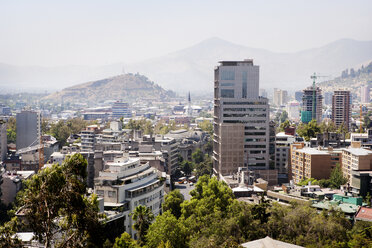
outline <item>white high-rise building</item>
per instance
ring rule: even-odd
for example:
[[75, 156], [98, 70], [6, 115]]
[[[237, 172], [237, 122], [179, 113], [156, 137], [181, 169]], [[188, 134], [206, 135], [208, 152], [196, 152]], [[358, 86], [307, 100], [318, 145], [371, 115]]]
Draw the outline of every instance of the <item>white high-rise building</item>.
[[279, 106], [285, 105], [288, 101], [288, 94], [286, 90], [282, 90], [280, 89], [274, 88], [273, 103], [274, 105]]
[[215, 67], [214, 96], [214, 173], [221, 175], [228, 175], [237, 172], [238, 167], [245, 167], [249, 169], [268, 169], [269, 163], [269, 110], [268, 99], [259, 96], [259, 66], [253, 64], [253, 60], [246, 60], [242, 61], [221, 61], [219, 66]]
[[367, 85], [363, 86], [361, 88], [361, 102], [364, 103], [369, 103], [370, 101], [370, 87]]

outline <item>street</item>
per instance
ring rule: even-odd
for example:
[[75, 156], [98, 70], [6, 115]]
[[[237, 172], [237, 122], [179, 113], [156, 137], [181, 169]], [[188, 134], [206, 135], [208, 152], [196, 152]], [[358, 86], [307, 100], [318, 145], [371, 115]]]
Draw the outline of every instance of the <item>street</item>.
[[183, 195], [185, 200], [190, 200], [191, 197], [190, 192], [190, 191], [194, 189], [195, 185], [191, 186], [190, 185], [189, 183], [185, 184], [178, 184], [176, 181], [175, 186], [175, 188], [180, 190], [181, 194]]

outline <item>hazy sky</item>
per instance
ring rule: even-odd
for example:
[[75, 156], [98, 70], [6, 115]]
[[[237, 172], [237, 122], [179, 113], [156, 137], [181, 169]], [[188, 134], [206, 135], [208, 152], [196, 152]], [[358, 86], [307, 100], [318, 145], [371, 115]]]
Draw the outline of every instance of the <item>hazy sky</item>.
[[130, 63], [158, 56], [190, 46], [210, 37], [219, 37], [238, 44], [280, 52], [291, 52], [323, 45], [341, 38], [350, 38], [358, 40], [372, 40], [372, 0], [311, 0], [273, 1], [231, 0], [220, 1], [214, 0], [158, 0], [154, 1], [136, 0], [131, 1], [119, 0], [88, 0], [84, 1], [74, 0], [47, 1], [27, 0], [0, 0], [0, 62], [18, 65], [42, 65], [46, 66], [65, 65], [101, 65], [119, 62]]

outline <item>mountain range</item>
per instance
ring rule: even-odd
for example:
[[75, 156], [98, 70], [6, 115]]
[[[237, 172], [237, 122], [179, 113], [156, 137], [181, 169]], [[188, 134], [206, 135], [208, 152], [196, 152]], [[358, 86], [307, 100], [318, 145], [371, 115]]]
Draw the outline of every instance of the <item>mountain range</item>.
[[258, 49], [236, 44], [217, 38], [210, 38], [190, 47], [163, 56], [132, 64], [125, 64], [119, 63], [110, 65], [93, 67], [85, 66], [44, 67], [34, 66], [16, 66], [4, 64], [0, 64], [0, 89], [20, 88], [24, 89], [31, 88], [52, 89], [57, 90], [80, 83], [104, 78], [120, 74], [124, 67], [126, 72], [139, 73], [145, 75], [164, 88], [180, 92], [205, 93], [212, 92], [213, 86], [213, 70], [220, 60], [240, 60], [252, 58], [255, 64], [260, 65], [260, 88], [280, 88], [290, 90], [301, 89], [311, 84], [310, 76], [315, 72], [336, 77], [346, 68], [351, 68], [364, 63], [372, 59], [372, 41], [358, 41], [350, 39], [338, 40], [321, 47], [290, 53], [278, 53], [263, 49]]

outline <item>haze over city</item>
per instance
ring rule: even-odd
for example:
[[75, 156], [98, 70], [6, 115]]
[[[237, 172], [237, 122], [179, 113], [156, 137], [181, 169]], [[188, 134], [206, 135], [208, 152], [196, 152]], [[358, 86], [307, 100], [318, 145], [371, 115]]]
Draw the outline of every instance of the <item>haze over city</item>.
[[217, 37], [241, 45], [269, 50], [275, 52], [293, 52], [322, 46], [339, 39], [372, 40], [370, 25], [372, 18], [370, 11], [372, 5], [371, 1], [320, 1], [236, 1], [232, 3], [228, 1], [113, 1], [62, 1], [54, 2], [37, 0], [35, 1], [0, 1], [0, 31], [2, 35], [0, 42], [0, 62], [15, 65], [55, 66], [72, 65], [104, 65], [121, 62], [128, 63], [138, 62], [182, 49], [212, 37]]

